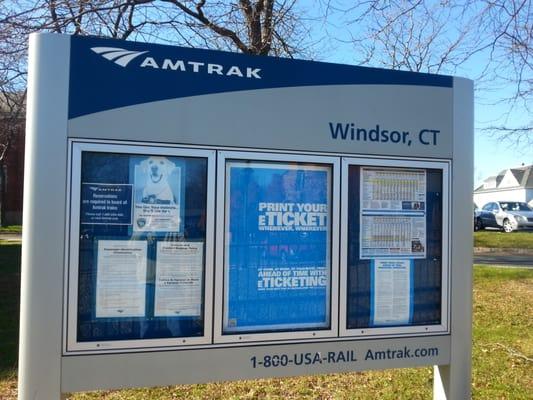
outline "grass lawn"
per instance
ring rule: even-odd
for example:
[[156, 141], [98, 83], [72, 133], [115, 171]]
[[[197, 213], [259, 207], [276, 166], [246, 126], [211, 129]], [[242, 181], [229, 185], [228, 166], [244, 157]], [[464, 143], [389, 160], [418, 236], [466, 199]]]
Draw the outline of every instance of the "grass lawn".
[[[530, 399], [533, 387], [533, 270], [474, 267], [474, 338], [473, 361], [473, 399]], [[307, 399], [429, 399], [432, 395], [432, 368], [423, 368], [313, 376], [307, 377], [165, 387], [166, 388], [81, 393], [69, 396], [69, 399], [103, 399], [108, 400], [145, 399]], [[18, 297], [20, 276], [18, 268], [20, 245], [0, 245], [0, 400], [16, 400], [16, 375], [14, 370], [17, 348]]]
[[474, 247], [501, 248], [516, 248], [529, 249], [533, 250], [533, 231], [523, 231], [507, 233], [494, 230], [482, 231], [474, 232]]
[[12, 226], [8, 226], [0, 227], [0, 233], [21, 233], [22, 231], [22, 226], [20, 225], [10, 225]]

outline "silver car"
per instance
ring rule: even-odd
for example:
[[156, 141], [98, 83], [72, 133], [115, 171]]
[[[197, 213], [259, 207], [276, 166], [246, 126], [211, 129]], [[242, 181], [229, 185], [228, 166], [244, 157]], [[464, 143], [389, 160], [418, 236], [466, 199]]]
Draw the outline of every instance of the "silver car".
[[515, 230], [533, 228], [533, 209], [528, 206], [526, 202], [508, 201], [498, 201], [485, 204], [481, 210], [475, 213], [475, 218], [474, 225], [476, 229], [493, 228], [501, 229], [506, 232], [511, 232]]

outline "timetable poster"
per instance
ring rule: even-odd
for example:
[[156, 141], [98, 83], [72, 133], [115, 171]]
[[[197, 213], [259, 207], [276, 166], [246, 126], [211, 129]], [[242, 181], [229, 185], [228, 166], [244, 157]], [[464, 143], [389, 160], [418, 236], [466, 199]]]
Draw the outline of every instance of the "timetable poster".
[[131, 161], [134, 167], [134, 221], [133, 228], [134, 232], [180, 232], [180, 213], [181, 169], [170, 157], [156, 156], [143, 157], [132, 157]]
[[331, 202], [330, 198], [331, 168], [324, 166], [283, 163], [229, 162], [227, 166], [226, 213], [226, 242], [224, 316], [224, 332], [259, 332], [325, 328], [329, 326], [330, 238]]
[[145, 317], [145, 308], [147, 261], [147, 242], [138, 240], [99, 240], [98, 244], [96, 290], [96, 318], [134, 317]]
[[372, 279], [371, 318], [371, 325], [375, 326], [394, 325], [404, 325], [410, 323], [412, 319], [413, 309], [413, 261], [408, 259], [400, 260], [376, 259], [372, 261]]
[[426, 258], [427, 231], [426, 226], [426, 170], [421, 170], [374, 168], [361, 168], [360, 253], [361, 259], [371, 259], [377, 257], [395, 257]]
[[384, 169], [362, 168], [361, 191], [361, 209], [365, 211], [377, 210], [388, 211], [416, 211], [425, 210], [426, 194], [426, 170]]

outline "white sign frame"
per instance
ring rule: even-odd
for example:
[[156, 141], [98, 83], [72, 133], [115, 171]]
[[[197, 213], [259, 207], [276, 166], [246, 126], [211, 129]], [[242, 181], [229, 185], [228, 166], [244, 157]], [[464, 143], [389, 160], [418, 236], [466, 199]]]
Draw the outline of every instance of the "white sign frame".
[[[428, 161], [397, 159], [379, 159], [364, 157], [359, 158], [353, 157], [344, 157], [342, 161], [342, 169], [341, 218], [345, 223], [341, 225], [341, 251], [340, 282], [347, 284], [341, 284], [339, 305], [340, 317], [339, 325], [340, 329], [340, 335], [344, 337], [366, 337], [373, 338], [394, 336], [394, 337], [449, 333], [449, 276], [450, 267], [449, 262], [449, 223], [449, 199], [451, 195], [450, 187], [449, 162], [445, 161]], [[442, 171], [443, 186], [442, 207], [443, 212], [442, 219], [442, 264], [441, 287], [441, 323], [437, 325], [426, 325], [389, 327], [347, 328], [347, 299], [348, 263], [348, 170], [351, 165], [361, 166], [409, 168], [437, 169]]]
[[[334, 157], [275, 153], [219, 151], [217, 159], [217, 202], [219, 209], [225, 212], [217, 212], [216, 229], [216, 241], [218, 245], [216, 249], [216, 273], [215, 298], [220, 300], [215, 304], [214, 313], [215, 317], [214, 326], [214, 343], [261, 342], [301, 339], [316, 339], [337, 337], [338, 329], [338, 282], [339, 216], [340, 206], [339, 202], [340, 188], [340, 158]], [[226, 215], [228, 214], [228, 205], [226, 201], [226, 181], [227, 177], [226, 164], [227, 160], [260, 162], [313, 163], [331, 166], [331, 180], [330, 195], [332, 207], [331, 211], [330, 282], [330, 289], [328, 294], [330, 298], [330, 329], [305, 329], [294, 331], [259, 333], [244, 332], [229, 334], [223, 334], [223, 322], [224, 312], [223, 307], [225, 292], [224, 287], [221, 283], [226, 281], [224, 266], [226, 261], [225, 244]], [[276, 168], [275, 163], [272, 168]]]
[[204, 332], [202, 336], [196, 337], [184, 337], [153, 339], [118, 340], [81, 342], [77, 341], [77, 329], [79, 254], [81, 174], [81, 159], [83, 151], [92, 152], [186, 157], [207, 159], [207, 192], [206, 205], [207, 209], [206, 228], [206, 239], [210, 238], [214, 232], [214, 189], [215, 151], [202, 149], [166, 146], [155, 146], [149, 143], [121, 144], [110, 144], [72, 140], [68, 143], [71, 163], [69, 169], [71, 173], [68, 192], [71, 193], [67, 208], [68, 222], [67, 231], [70, 231], [69, 251], [65, 268], [65, 293], [69, 293], [64, 299], [65, 321], [63, 354], [71, 354], [79, 352], [90, 352], [106, 350], [159, 349], [180, 348], [187, 346], [212, 343], [212, 330], [213, 256], [214, 249], [212, 240], [207, 240], [204, 246], [205, 251], [204, 270]]

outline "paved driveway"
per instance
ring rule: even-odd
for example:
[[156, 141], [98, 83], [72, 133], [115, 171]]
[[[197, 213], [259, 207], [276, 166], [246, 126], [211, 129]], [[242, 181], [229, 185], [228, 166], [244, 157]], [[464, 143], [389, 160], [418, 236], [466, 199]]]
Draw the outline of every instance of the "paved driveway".
[[14, 242], [20, 242], [21, 240], [21, 234], [19, 233], [0, 233], [0, 240]]
[[520, 267], [524, 267], [533, 268], [533, 252], [531, 253], [514, 254], [511, 252], [475, 252], [474, 255], [474, 263], [484, 265], [498, 265]]

